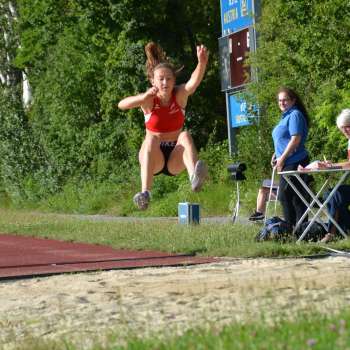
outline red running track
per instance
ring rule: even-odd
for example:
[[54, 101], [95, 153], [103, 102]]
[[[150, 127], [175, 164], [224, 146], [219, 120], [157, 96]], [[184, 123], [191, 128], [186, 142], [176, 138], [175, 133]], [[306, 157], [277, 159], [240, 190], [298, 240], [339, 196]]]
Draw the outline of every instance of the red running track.
[[149, 267], [189, 265], [215, 262], [216, 258], [197, 257], [189, 255], [177, 254], [172, 254], [156, 251], [141, 251], [119, 250], [106, 246], [92, 244], [68, 242], [55, 240], [12, 235], [6, 234], [0, 234], [0, 279], [26, 277], [72, 272]]

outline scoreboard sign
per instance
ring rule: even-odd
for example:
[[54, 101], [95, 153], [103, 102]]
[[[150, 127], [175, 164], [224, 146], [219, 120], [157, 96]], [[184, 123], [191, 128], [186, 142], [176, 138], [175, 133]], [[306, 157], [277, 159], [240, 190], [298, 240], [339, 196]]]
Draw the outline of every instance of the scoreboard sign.
[[221, 23], [222, 35], [219, 39], [220, 73], [221, 77], [221, 90], [226, 94], [226, 103], [228, 134], [230, 150], [230, 156], [236, 151], [236, 133], [235, 129], [243, 126], [250, 125], [254, 119], [259, 117], [259, 110], [254, 106], [247, 103], [243, 92], [247, 84], [256, 79], [256, 72], [249, 67], [246, 63], [246, 59], [251, 52], [255, 52], [256, 48], [256, 39], [255, 22], [256, 18], [260, 13], [260, 0], [220, 0], [221, 14]]
[[233, 128], [249, 125], [255, 120], [259, 114], [259, 110], [257, 106], [253, 104], [247, 102], [242, 93], [236, 93], [232, 94], [228, 94], [227, 103], [227, 107], [229, 111], [230, 119], [230, 126]]
[[230, 35], [229, 34], [254, 25], [254, 0], [221, 0], [221, 12], [222, 36]]
[[223, 37], [219, 38], [220, 76], [221, 74], [221, 90], [224, 91], [235, 89], [243, 88], [245, 84], [250, 81], [251, 73], [250, 67], [246, 66], [245, 61], [249, 52], [250, 52], [252, 46], [254, 51], [255, 44], [254, 40], [254, 32], [252, 28], [247, 28]]
[[246, 102], [240, 94], [233, 94], [228, 96], [228, 106], [230, 117], [231, 127], [235, 128], [238, 127], [249, 125], [251, 122], [251, 116], [247, 107], [247, 103]]

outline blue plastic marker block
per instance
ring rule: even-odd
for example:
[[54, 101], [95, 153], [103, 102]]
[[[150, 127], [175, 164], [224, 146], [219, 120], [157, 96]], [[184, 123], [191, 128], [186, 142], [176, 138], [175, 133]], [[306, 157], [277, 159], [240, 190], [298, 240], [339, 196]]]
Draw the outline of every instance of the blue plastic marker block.
[[183, 202], [185, 203], [179, 203], [178, 206], [178, 222], [181, 224], [199, 224], [200, 222], [200, 208], [199, 204], [193, 203]]

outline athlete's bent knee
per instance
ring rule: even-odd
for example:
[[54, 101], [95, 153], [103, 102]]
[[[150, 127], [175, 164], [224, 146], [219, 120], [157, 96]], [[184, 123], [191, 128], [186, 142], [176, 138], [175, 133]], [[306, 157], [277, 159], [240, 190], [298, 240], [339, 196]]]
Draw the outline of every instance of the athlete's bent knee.
[[161, 147], [160, 146], [160, 142], [159, 137], [152, 135], [147, 135], [145, 139], [143, 144], [143, 148], [147, 149], [149, 151], [153, 150], [153, 149]]
[[182, 131], [184, 132], [181, 132], [178, 138], [178, 143], [185, 144], [193, 144], [193, 140], [191, 135], [190, 132], [186, 131]]

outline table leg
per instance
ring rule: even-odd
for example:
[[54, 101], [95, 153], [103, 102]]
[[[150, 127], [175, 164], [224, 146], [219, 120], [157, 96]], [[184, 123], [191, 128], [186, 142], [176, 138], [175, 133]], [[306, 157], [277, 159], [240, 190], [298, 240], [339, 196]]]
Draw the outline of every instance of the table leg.
[[[294, 228], [293, 233], [295, 233], [310, 210], [313, 216], [309, 224], [299, 238], [297, 242], [300, 242], [306, 235], [309, 230], [313, 224], [323, 212], [327, 217], [336, 227], [341, 234], [346, 238], [348, 238], [346, 234], [335, 220], [330, 216], [326, 207], [327, 204], [332, 197], [335, 192], [344, 181], [349, 176], [349, 172], [345, 172], [341, 177], [336, 185], [328, 196], [324, 203], [321, 203], [318, 198], [327, 184], [329, 180], [328, 178], [319, 191], [316, 196], [310, 189], [303, 180], [298, 174], [293, 174], [290, 176], [295, 176], [312, 198], [311, 204], [308, 202], [288, 177], [288, 175], [283, 175], [288, 184], [290, 185], [307, 207], [307, 209]], [[312, 210], [312, 207], [316, 203], [319, 207], [315, 214]]]
[[[309, 203], [300, 192], [289, 178], [287, 175], [283, 175], [285, 179], [287, 182], [297, 194], [299, 197], [307, 207], [307, 209], [303, 215], [296, 224], [293, 231], [293, 234], [296, 234], [295, 233], [300, 226], [303, 220], [310, 211], [311, 211], [312, 214], [315, 215], [313, 211], [312, 210], [312, 206], [314, 202], [313, 201], [310, 205]], [[300, 177], [298, 180], [302, 182], [304, 182], [303, 181]], [[290, 176], [295, 176], [294, 174]]]
[[327, 198], [319, 209], [316, 214], [317, 215], [323, 211], [325, 212], [326, 215], [331, 222], [335, 225], [338, 230], [343, 236], [345, 238], [347, 238], [348, 237], [346, 233], [344, 231], [334, 219], [334, 218], [329, 215], [328, 210], [324, 211], [324, 210], [325, 209], [327, 204], [330, 200], [339, 187], [346, 179], [349, 175], [349, 172], [347, 172], [343, 174], [336, 185], [332, 190], [328, 196]]
[[[298, 174], [295, 174], [295, 176], [303, 187], [308, 192], [312, 199], [311, 203], [306, 205], [310, 208], [309, 212], [311, 210], [313, 216], [315, 216], [314, 212], [312, 211], [313, 205], [316, 203], [321, 208], [322, 204], [319, 200], [319, 198], [322, 193], [324, 189], [327, 185], [329, 181], [329, 178], [327, 179], [326, 180], [319, 190], [316, 195], [313, 192]], [[301, 223], [304, 219], [308, 213], [308, 211], [306, 211], [301, 218], [298, 223], [301, 224]], [[325, 228], [323, 229], [327, 230], [327, 228], [326, 224], [321, 221], [320, 224]]]

